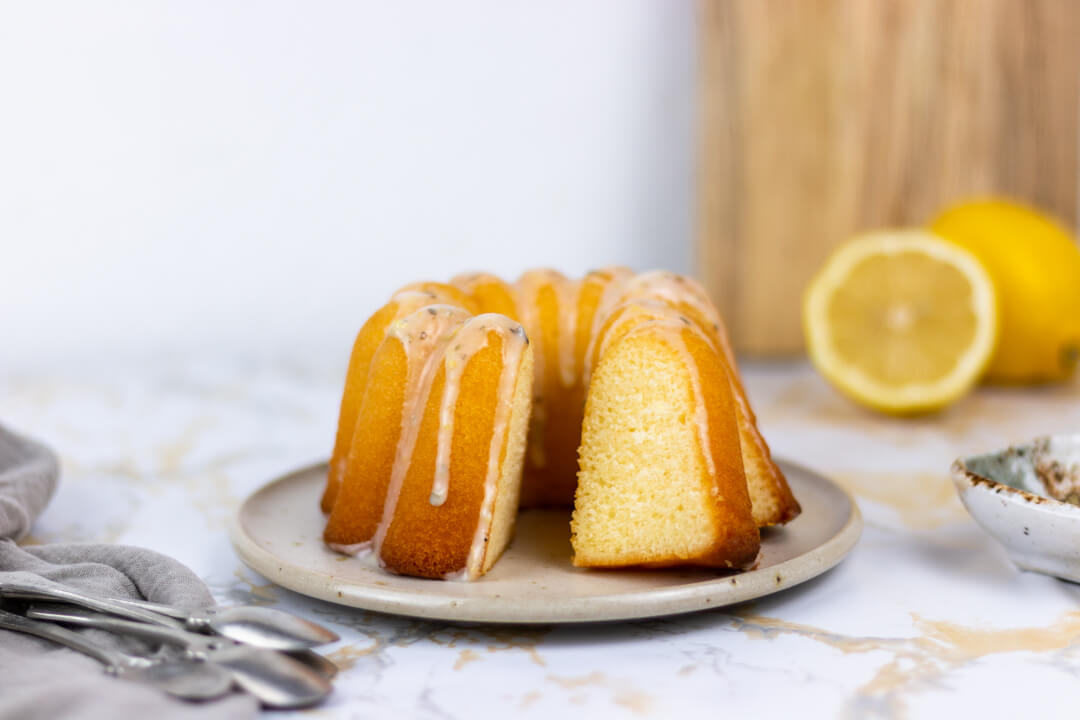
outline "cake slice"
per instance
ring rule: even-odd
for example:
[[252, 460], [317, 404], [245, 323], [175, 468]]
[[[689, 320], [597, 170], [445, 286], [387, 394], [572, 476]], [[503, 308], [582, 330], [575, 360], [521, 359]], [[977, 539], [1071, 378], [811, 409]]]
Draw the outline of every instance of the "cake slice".
[[420, 577], [474, 579], [488, 570], [509, 541], [517, 508], [531, 397], [532, 353], [521, 325], [501, 315], [486, 314], [473, 317], [464, 309], [447, 306], [428, 306], [392, 324], [371, 363], [370, 377], [351, 443], [343, 481], [323, 538], [335, 550], [352, 554], [370, 550], [386, 570]]
[[641, 302], [651, 299], [666, 303], [697, 324], [725, 359], [728, 367], [736, 406], [743, 462], [752, 502], [755, 521], [761, 527], [785, 524], [799, 515], [801, 509], [780, 469], [772, 459], [770, 448], [757, 427], [757, 422], [738, 372], [735, 356], [722, 318], [702, 287], [691, 278], [666, 271], [650, 271], [630, 278], [621, 288], [621, 294], [608, 297], [608, 314], [613, 314], [617, 306], [628, 301]]
[[571, 526], [574, 565], [588, 567], [695, 565], [726, 568], [746, 568], [754, 562], [761, 545], [743, 470], [732, 385], [723, 358], [694, 324], [659, 319], [640, 323], [606, 346], [591, 376], [583, 422], [578, 483]]

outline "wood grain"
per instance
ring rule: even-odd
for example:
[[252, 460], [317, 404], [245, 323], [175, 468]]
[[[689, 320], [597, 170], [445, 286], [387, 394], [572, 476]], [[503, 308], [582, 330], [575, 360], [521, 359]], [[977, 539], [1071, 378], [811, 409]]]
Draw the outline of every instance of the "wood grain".
[[833, 247], [860, 230], [925, 223], [946, 203], [971, 195], [1006, 194], [1047, 209], [1070, 226], [1076, 224], [1078, 181], [1078, 109], [1080, 105], [1080, 3], [1057, 0], [704, 0], [702, 7], [702, 67], [699, 238], [700, 274], [731, 326], [737, 348], [748, 353], [792, 353], [801, 350], [800, 303], [806, 283]]

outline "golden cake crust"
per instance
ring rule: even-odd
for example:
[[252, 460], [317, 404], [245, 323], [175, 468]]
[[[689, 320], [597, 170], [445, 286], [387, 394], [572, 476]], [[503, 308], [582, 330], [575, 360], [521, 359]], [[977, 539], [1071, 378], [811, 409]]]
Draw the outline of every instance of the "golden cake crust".
[[[522, 507], [569, 507], [580, 495], [579, 450], [584, 452], [593, 374], [613, 347], [628, 348], [666, 367], [666, 378], [688, 392], [683, 413], [692, 415], [693, 437], [658, 415], [673, 445], [684, 448], [691, 485], [676, 489], [698, 499], [695, 531], [670, 547], [593, 555], [575, 545], [575, 563], [592, 566], [697, 564], [718, 567], [747, 567], [760, 548], [757, 527], [788, 522], [800, 510], [756, 425], [721, 318], [696, 282], [673, 273], [653, 272], [637, 275], [622, 267], [593, 270], [578, 281], [548, 269], [527, 271], [512, 285], [489, 273], [458, 274], [449, 283], [417, 282], [404, 287], [366, 321], [354, 343], [322, 508], [330, 514], [324, 540], [342, 552], [374, 547], [383, 565], [392, 571], [424, 577], [477, 577], [488, 569], [509, 539], [519, 498]], [[453, 338], [467, 338], [468, 349], [454, 362]]]
[[470, 402], [456, 404], [449, 473], [449, 489], [445, 502], [436, 506], [430, 502], [435, 471], [440, 406], [445, 390], [445, 369], [440, 369], [435, 377], [428, 403], [424, 409], [417, 442], [381, 549], [381, 558], [387, 568], [399, 573], [423, 577], [442, 578], [466, 566], [484, 497], [485, 485], [469, 480], [486, 475], [487, 449], [492, 439], [497, 398], [497, 381], [501, 373], [501, 340], [496, 336], [469, 363], [463, 374], [460, 391]]
[[[760, 543], [743, 472], [732, 393], [724, 362], [697, 328], [663, 318], [641, 321], [612, 341], [598, 363], [590, 385], [584, 421], [579, 483], [571, 526], [574, 565], [589, 567], [662, 567], [688, 564], [724, 568], [744, 568], [754, 563]], [[617, 480], [627, 463], [638, 469], [633, 477]]]

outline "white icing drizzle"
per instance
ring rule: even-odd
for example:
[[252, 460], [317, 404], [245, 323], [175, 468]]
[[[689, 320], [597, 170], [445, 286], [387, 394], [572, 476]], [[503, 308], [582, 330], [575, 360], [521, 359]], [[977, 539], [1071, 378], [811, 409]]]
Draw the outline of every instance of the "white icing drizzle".
[[[456, 358], [463, 331], [455, 339], [455, 349], [445, 357], [445, 383], [439, 411], [439, 427], [437, 437], [436, 465], [429, 501], [432, 506], [441, 506], [445, 501], [448, 494], [450, 457], [453, 433], [454, 418], [461, 379], [468, 357], [463, 351], [463, 358]], [[486, 333], [482, 335], [484, 344], [486, 344]]]
[[734, 352], [722, 318], [710, 301], [704, 288], [692, 278], [665, 271], [650, 271], [633, 278], [627, 285], [627, 291], [646, 294], [676, 304], [682, 302], [694, 308], [711, 326], [710, 345], [722, 353], [726, 361], [728, 377], [740, 418], [748, 418], [751, 422], [739, 422], [740, 428], [746, 429], [755, 446], [767, 457], [767, 445], [753, 421], [754, 416], [740, 378]]
[[708, 344], [708, 339], [694, 323], [684, 324], [680, 321], [677, 326], [666, 320], [657, 320], [646, 323], [660, 330], [662, 335], [668, 339], [685, 364], [691, 383], [695, 408], [694, 417], [700, 448], [705, 461], [707, 472], [710, 477], [715, 477], [716, 469], [709, 437], [709, 427], [708, 414], [701, 383], [700, 373], [682, 335], [685, 330], [696, 335]]
[[[501, 467], [500, 459], [507, 438], [514, 401], [515, 391], [524, 351], [529, 342], [523, 327], [519, 324], [499, 315], [485, 315], [479, 317], [492, 318], [489, 322], [508, 330], [503, 336], [502, 353], [502, 365], [497, 392], [497, 402], [484, 486], [484, 493], [479, 518], [465, 568], [461, 572], [466, 579], [479, 574], [487, 549], [494, 504]], [[463, 579], [456, 577], [448, 579]]]
[[505, 337], [503, 358], [506, 359], [506, 345], [512, 344], [512, 337], [521, 337], [520, 344], [525, 345], [524, 331], [519, 324], [503, 316], [495, 314], [482, 314], [469, 321], [456, 335], [450, 347], [445, 353], [445, 385], [440, 407], [435, 475], [429, 501], [432, 506], [442, 506], [448, 494], [450, 462], [456, 405], [464, 370], [470, 358], [487, 346], [490, 330], [502, 330]]
[[588, 351], [599, 336], [602, 327], [608, 316], [616, 306], [620, 304], [625, 293], [624, 288], [627, 282], [634, 277], [634, 273], [626, 267], [612, 267], [594, 271], [598, 275], [609, 275], [610, 277], [602, 292], [593, 318]]
[[337, 552], [351, 556], [357, 556], [366, 551], [369, 552], [372, 548], [372, 540], [369, 540], [358, 543], [347, 544], [328, 542], [326, 546]]
[[[709, 426], [708, 415], [702, 387], [700, 374], [691, 354], [681, 333], [682, 329], [675, 329], [669, 333], [677, 350], [686, 365], [691, 382], [695, 406], [695, 423], [697, 427], [699, 443], [709, 477], [715, 477], [716, 469], [709, 437]], [[700, 330], [692, 326], [686, 329], [700, 336], [705, 339]]]
[[[450, 279], [450, 284], [473, 298], [479, 309], [488, 312], [494, 312], [494, 308], [484, 306], [476, 293], [479, 287], [483, 285], [492, 285], [504, 288], [513, 307], [513, 289], [501, 280], [498, 276], [484, 272], [469, 272], [456, 275]], [[517, 315], [517, 310], [514, 306], [511, 315]]]
[[[407, 287], [394, 293], [388, 304], [395, 304], [394, 313], [391, 323], [415, 311], [420, 308], [447, 299], [434, 292], [414, 289]], [[338, 490], [341, 485], [346, 474], [350, 452], [352, 432], [355, 428], [355, 422], [361, 410], [362, 396], [355, 409], [354, 423], [346, 433], [346, 447], [339, 449], [335, 437], [335, 446], [332, 458], [336, 458], [329, 474], [329, 480]], [[347, 376], [345, 389], [349, 389], [349, 382], [354, 379]], [[350, 357], [350, 369], [353, 361]]]
[[720, 315], [709, 299], [703, 287], [692, 278], [667, 271], [653, 270], [633, 277], [626, 283], [626, 292], [637, 297], [655, 297], [671, 303], [676, 306], [681, 303], [688, 305], [696, 310], [706, 322], [712, 325], [711, 329], [715, 332], [729, 365], [734, 366], [734, 354], [729, 345]]
[[524, 273], [518, 280], [513, 289], [521, 322], [532, 342], [534, 366], [532, 392], [533, 398], [527, 452], [529, 465], [536, 468], [546, 467], [545, 436], [547, 417], [547, 407], [544, 396], [545, 388], [546, 359], [543, 332], [540, 320], [539, 307], [537, 302], [540, 288], [558, 273], [550, 270], [537, 270]]
[[[598, 357], [603, 355], [611, 343], [646, 327], [661, 334], [676, 352], [686, 367], [691, 383], [695, 411], [694, 423], [697, 427], [699, 443], [710, 476], [715, 475], [715, 464], [709, 439], [709, 421], [699, 371], [682, 335], [683, 331], [689, 331], [698, 337], [709, 347], [715, 351], [715, 347], [698, 325], [683, 315], [668, 301], [647, 297], [640, 299], [634, 299], [616, 307], [610, 312], [618, 314], [601, 339]], [[619, 332], [620, 327], [630, 323], [635, 325], [627, 331]]]
[[[625, 335], [627, 331], [620, 330], [629, 323], [637, 326], [651, 321], [664, 320], [676, 325], [688, 326], [692, 323], [669, 303], [655, 298], [630, 299], [613, 308], [608, 317], [609, 323], [595, 339], [591, 349], [597, 358], [604, 354], [611, 343]], [[591, 376], [593, 357], [586, 357], [586, 365]]]
[[[434, 506], [443, 506], [449, 494], [449, 476], [455, 414], [461, 381], [468, 360], [485, 347], [492, 329], [502, 336], [502, 365], [497, 392], [497, 403], [479, 518], [464, 568], [445, 574], [447, 580], [468, 580], [480, 574], [488, 544], [500, 470], [500, 460], [507, 437], [521, 363], [531, 334], [534, 360], [533, 406], [530, 418], [529, 461], [534, 467], [545, 467], [544, 438], [547, 410], [544, 402], [546, 363], [537, 297], [543, 286], [551, 284], [557, 296], [558, 372], [563, 387], [572, 386], [582, 374], [587, 385], [593, 357], [600, 357], [615, 338], [646, 330], [657, 333], [682, 359], [690, 379], [698, 441], [710, 476], [717, 472], [709, 440], [708, 414], [698, 369], [682, 333], [689, 331], [726, 357], [735, 402], [744, 413], [749, 411], [734, 372], [734, 359], [721, 319], [702, 288], [692, 279], [659, 270], [635, 276], [629, 269], [614, 266], [596, 272], [610, 277], [598, 301], [582, 368], [576, 366], [576, 340], [579, 294], [584, 282], [570, 280], [553, 270], [527, 271], [510, 289], [522, 323], [494, 313], [475, 316], [456, 306], [431, 303], [450, 300], [443, 293], [406, 287], [391, 298], [401, 304], [387, 333], [401, 342], [408, 362], [401, 429], [380, 522], [372, 539], [357, 544], [328, 544], [331, 549], [347, 554], [378, 556], [395, 513], [416, 444], [423, 416], [440, 364], [445, 368], [444, 392], [440, 400], [435, 469], [429, 501]], [[715, 326], [707, 333], [676, 309], [684, 302]], [[465, 292], [476, 282], [491, 276], [483, 272], [458, 275], [451, 282]], [[610, 327], [603, 327], [614, 312], [620, 312]], [[627, 332], [618, 332], [621, 325], [634, 323]]]
[[[391, 298], [391, 302], [397, 302], [403, 306], [418, 309], [423, 306], [435, 303], [439, 298], [439, 294], [434, 292], [407, 287], [394, 293]], [[404, 313], [399, 309], [397, 312], [395, 319], [402, 317]]]
[[484, 280], [490, 279], [496, 281], [499, 279], [495, 276], [484, 272], [465, 272], [454, 276], [450, 279], [449, 284], [467, 293], [471, 292], [475, 285]]
[[365, 543], [329, 545], [333, 549], [353, 556], [368, 551], [378, 556], [392, 522], [413, 455], [424, 413], [440, 366], [445, 368], [444, 390], [440, 401], [435, 470], [429, 500], [434, 507], [444, 504], [449, 494], [449, 478], [455, 414], [461, 381], [468, 361], [489, 343], [489, 332], [496, 331], [502, 336], [502, 368], [498, 386], [494, 429], [490, 446], [479, 519], [469, 552], [466, 567], [449, 574], [450, 579], [469, 579], [479, 572], [487, 545], [500, 468], [500, 459], [513, 406], [513, 396], [524, 350], [528, 344], [526, 333], [519, 323], [501, 315], [487, 314], [473, 317], [464, 309], [443, 305], [431, 305], [393, 323], [387, 333], [402, 344], [408, 362], [401, 432], [397, 445], [382, 516], [373, 538]]
[[388, 337], [395, 337], [402, 345], [408, 361], [401, 430], [397, 445], [382, 515], [373, 540], [374, 550], [379, 553], [396, 509], [401, 490], [415, 446], [423, 414], [443, 350], [470, 315], [466, 310], [449, 305], [431, 305], [393, 323], [388, 331]]

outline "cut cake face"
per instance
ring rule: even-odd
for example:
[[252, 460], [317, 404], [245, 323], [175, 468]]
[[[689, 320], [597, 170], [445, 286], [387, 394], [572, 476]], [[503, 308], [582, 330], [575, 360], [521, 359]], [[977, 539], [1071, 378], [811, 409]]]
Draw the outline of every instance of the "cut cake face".
[[760, 542], [743, 473], [732, 394], [725, 369], [705, 339], [691, 329], [649, 323], [631, 331], [610, 346], [599, 361], [590, 382], [582, 432], [579, 479], [571, 528], [575, 565], [592, 567], [647, 566], [694, 564], [738, 569], [754, 563]]

